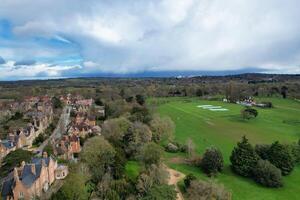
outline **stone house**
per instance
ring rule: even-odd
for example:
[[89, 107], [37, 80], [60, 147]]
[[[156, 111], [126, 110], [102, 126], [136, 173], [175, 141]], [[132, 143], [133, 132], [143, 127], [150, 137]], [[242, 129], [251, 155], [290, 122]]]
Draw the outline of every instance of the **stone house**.
[[32, 124], [30, 124], [24, 128], [16, 129], [18, 130], [13, 131], [13, 133], [9, 133], [8, 138], [15, 143], [17, 148], [22, 148], [26, 146], [29, 147], [31, 147], [34, 140], [42, 131], [37, 128]]
[[105, 107], [103, 106], [95, 106], [94, 105], [95, 113], [98, 117], [105, 117]]
[[66, 175], [67, 177], [69, 170], [68, 172], [68, 167], [64, 165], [58, 165], [57, 169], [55, 171], [55, 177], [58, 181], [59, 180], [66, 178]]
[[68, 132], [70, 134], [85, 138], [87, 135], [92, 133], [92, 127], [84, 123], [80, 123], [82, 124], [72, 124], [69, 129]]
[[80, 138], [78, 136], [74, 135], [69, 135], [71, 136], [65, 135], [60, 139], [61, 140], [56, 141], [54, 147], [54, 154], [63, 159], [68, 160], [74, 159], [74, 154], [76, 154], [80, 152], [81, 150], [80, 142]]
[[16, 150], [16, 146], [14, 142], [9, 140], [5, 140], [1, 141], [0, 139], [0, 161], [8, 154], [12, 151], [15, 151]]
[[[15, 167], [12, 173], [6, 178], [4, 182], [1, 190], [1, 194], [2, 198], [6, 200], [19, 199], [31, 199], [42, 196], [43, 193], [47, 191], [57, 178], [57, 174], [61, 174], [62, 169], [58, 166], [57, 161], [52, 158], [53, 157], [48, 157], [46, 153], [44, 153], [42, 158], [33, 158], [31, 162], [29, 163], [22, 162], [20, 167]], [[65, 169], [63, 178], [66, 177], [68, 171]]]
[[75, 103], [75, 107], [78, 112], [85, 112], [89, 110], [93, 103], [93, 99], [83, 99], [81, 100], [76, 100]]

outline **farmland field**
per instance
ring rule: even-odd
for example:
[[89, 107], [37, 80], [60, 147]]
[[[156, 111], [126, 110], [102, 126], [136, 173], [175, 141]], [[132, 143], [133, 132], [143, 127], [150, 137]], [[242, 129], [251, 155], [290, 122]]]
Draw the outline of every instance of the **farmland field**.
[[[223, 172], [216, 178], [218, 182], [224, 184], [225, 188], [232, 191], [233, 199], [299, 199], [300, 187], [300, 165], [296, 166], [291, 174], [283, 178], [284, 186], [278, 189], [271, 189], [260, 186], [250, 179], [241, 177], [234, 174], [230, 169], [230, 163], [229, 158], [233, 148], [244, 134], [252, 144], [271, 143], [277, 140], [283, 143], [297, 142], [300, 137], [300, 103], [293, 100], [275, 99], [275, 98], [263, 100], [272, 101], [275, 108], [269, 109], [262, 109], [258, 108], [259, 116], [255, 119], [247, 121], [242, 120], [240, 116], [241, 105], [225, 103], [218, 101], [206, 101], [193, 98], [164, 98], [162, 99], [153, 99], [149, 101], [165, 102], [157, 105], [157, 112], [162, 115], [171, 117], [176, 124], [175, 141], [185, 143], [188, 138], [191, 138], [195, 144], [197, 153], [203, 154], [205, 148], [213, 145], [219, 148], [222, 152], [224, 157], [225, 165]], [[191, 173], [202, 179], [207, 178], [199, 168], [190, 166], [179, 162], [174, 162], [174, 158], [179, 158], [186, 155], [180, 154], [174, 154], [168, 153], [166, 156], [166, 163], [171, 167], [186, 174]], [[224, 111], [214, 111], [200, 107], [198, 105], [209, 105], [223, 107]]]

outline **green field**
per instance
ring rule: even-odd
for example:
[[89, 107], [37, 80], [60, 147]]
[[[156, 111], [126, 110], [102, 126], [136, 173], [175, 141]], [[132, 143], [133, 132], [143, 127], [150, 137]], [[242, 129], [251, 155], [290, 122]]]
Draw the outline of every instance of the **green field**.
[[[199, 154], [203, 153], [206, 147], [213, 145], [221, 149], [225, 162], [225, 167], [222, 173], [218, 175], [217, 181], [225, 185], [228, 190], [232, 191], [233, 199], [299, 199], [298, 193], [300, 193], [300, 166], [295, 167], [294, 171], [288, 176], [284, 177], [284, 187], [277, 189], [271, 189], [260, 186], [250, 179], [244, 178], [236, 175], [232, 173], [229, 166], [230, 164], [229, 157], [233, 148], [243, 135], [246, 135], [252, 144], [267, 143], [271, 143], [277, 140], [283, 143], [297, 142], [300, 137], [300, 103], [292, 100], [274, 99], [263, 99], [265, 100], [272, 101], [275, 108], [269, 109], [258, 109], [259, 113], [258, 118], [248, 121], [241, 120], [240, 113], [242, 106], [234, 104], [225, 103], [218, 101], [207, 101], [195, 99], [179, 98], [167, 98], [165, 99], [151, 99], [154, 101], [167, 101], [157, 106], [157, 111], [162, 115], [170, 116], [176, 125], [175, 141], [185, 143], [187, 138], [191, 138], [196, 146], [196, 150]], [[198, 168], [182, 164], [175, 163], [169, 158], [184, 156], [181, 154], [173, 154], [167, 153], [166, 160], [169, 166], [186, 174], [193, 173], [200, 178], [204, 179], [208, 178]], [[229, 111], [211, 111], [196, 107], [197, 105], [207, 105], [221, 106]]]

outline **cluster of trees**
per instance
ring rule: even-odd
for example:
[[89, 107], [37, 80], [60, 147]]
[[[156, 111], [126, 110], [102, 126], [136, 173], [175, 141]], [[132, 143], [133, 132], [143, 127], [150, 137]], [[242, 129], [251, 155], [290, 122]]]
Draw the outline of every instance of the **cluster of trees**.
[[282, 177], [288, 175], [292, 172], [294, 167], [300, 160], [300, 147], [299, 143], [297, 144], [288, 144], [290, 145], [281, 144], [277, 141], [270, 145], [257, 145], [254, 147], [249, 143], [247, 138], [243, 137], [241, 142], [238, 142], [236, 147], [233, 150], [230, 159], [232, 168], [234, 172], [242, 176], [246, 177], [250, 177], [258, 183], [263, 185], [267, 187], [279, 187], [283, 186]]
[[8, 173], [12, 171], [14, 167], [19, 166], [23, 160], [24, 161], [26, 162], [30, 161], [33, 156], [33, 154], [32, 152], [21, 149], [17, 149], [17, 150], [11, 152], [2, 160], [0, 168], [0, 177], [4, 177], [8, 175]]

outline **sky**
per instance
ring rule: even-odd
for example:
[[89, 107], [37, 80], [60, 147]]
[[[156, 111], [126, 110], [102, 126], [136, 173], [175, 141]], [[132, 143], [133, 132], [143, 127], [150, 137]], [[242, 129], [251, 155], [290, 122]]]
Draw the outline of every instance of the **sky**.
[[41, 79], [68, 77], [109, 76], [137, 76], [178, 74], [182, 73], [191, 75], [203, 72], [210, 73], [251, 72], [300, 74], [300, 0], [248, 0], [125, 0], [0, 0], [0, 80]]

